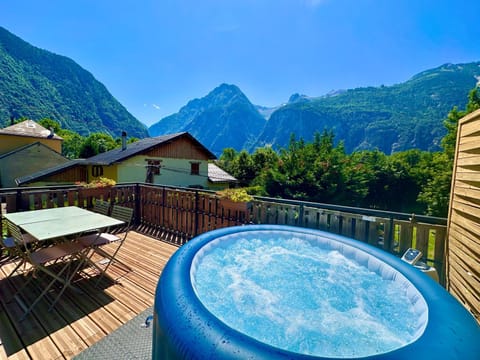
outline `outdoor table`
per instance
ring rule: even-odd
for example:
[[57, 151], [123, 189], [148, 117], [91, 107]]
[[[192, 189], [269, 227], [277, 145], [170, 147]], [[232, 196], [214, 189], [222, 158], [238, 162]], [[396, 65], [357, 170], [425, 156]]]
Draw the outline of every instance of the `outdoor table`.
[[17, 225], [25, 231], [40, 241], [42, 241], [74, 235], [80, 235], [86, 232], [102, 229], [123, 224], [123, 222], [117, 219], [74, 206], [56, 208], [10, 213], [3, 215], [7, 220]]
[[[74, 206], [56, 208], [10, 213], [5, 214], [5, 218], [17, 226], [37, 239], [40, 243], [49, 240], [54, 241], [58, 239], [74, 241], [79, 237], [86, 232], [98, 231], [99, 232], [103, 229], [123, 224], [123, 221], [104, 215], [96, 213]], [[57, 275], [42, 265], [37, 264], [37, 267], [41, 267], [43, 271], [50, 275], [53, 279], [33, 303], [25, 312], [21, 319], [23, 319], [33, 308], [40, 299], [44, 296], [55, 281], [60, 281], [64, 284], [61, 290], [50, 307], [51, 309], [63, 293], [67, 287], [71, 287], [75, 289], [71, 284], [71, 280], [80, 267], [83, 262], [88, 261], [87, 255], [90, 249], [86, 246], [84, 250], [77, 253], [66, 262], [64, 267]], [[74, 270], [64, 278], [60, 278], [60, 274], [76, 259], [80, 260]], [[24, 306], [17, 295], [20, 289], [14, 297], [23, 308]]]

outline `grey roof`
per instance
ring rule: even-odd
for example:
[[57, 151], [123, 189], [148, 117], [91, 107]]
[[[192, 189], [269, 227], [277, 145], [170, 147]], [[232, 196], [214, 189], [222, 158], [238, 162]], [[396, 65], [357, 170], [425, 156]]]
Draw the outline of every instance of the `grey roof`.
[[43, 177], [55, 174], [78, 165], [86, 165], [84, 159], [75, 159], [77, 160], [72, 160], [65, 163], [57, 165], [53, 167], [36, 172], [29, 175], [23, 176], [15, 179], [17, 185], [20, 185], [34, 181]]
[[209, 181], [214, 182], [235, 182], [238, 180], [237, 179], [213, 163], [208, 163], [208, 177]]
[[12, 135], [19, 136], [24, 136], [40, 138], [50, 138], [58, 140], [63, 140], [62, 138], [32, 120], [25, 120], [25, 121], [0, 129], [0, 134]]
[[35, 142], [21, 146], [10, 151], [6, 153], [4, 153], [0, 155], [0, 159], [3, 158], [5, 158], [12, 155], [23, 151], [29, 148], [30, 147], [37, 146], [41, 146], [46, 148], [51, 151], [60, 155], [62, 155], [56, 151], [48, 146], [44, 144], [39, 141], [38, 141], [36, 142]]
[[110, 165], [116, 162], [121, 161], [127, 158], [134, 156], [139, 153], [161, 144], [169, 142], [177, 138], [186, 137], [198, 145], [207, 155], [208, 159], [216, 159], [216, 156], [212, 153], [191, 135], [187, 132], [183, 132], [179, 133], [171, 134], [156, 137], [146, 138], [133, 143], [127, 144], [125, 151], [120, 147], [94, 156], [86, 159], [86, 163], [90, 165]]
[[[187, 132], [183, 132], [156, 137], [147, 138], [128, 144], [126, 149], [117, 148], [107, 152], [96, 155], [87, 159], [81, 159], [73, 160], [69, 162], [22, 177], [16, 179], [17, 184], [20, 185], [37, 180], [45, 176], [49, 176], [75, 166], [96, 165], [110, 165], [116, 162], [121, 161], [160, 144], [165, 143], [184, 136], [189, 138], [195, 143], [204, 151], [205, 151], [209, 159], [216, 159], [215, 155], [206, 148], [191, 135]], [[231, 180], [216, 180], [219, 181], [233, 181]], [[232, 179], [236, 180], [235, 178], [231, 177]]]

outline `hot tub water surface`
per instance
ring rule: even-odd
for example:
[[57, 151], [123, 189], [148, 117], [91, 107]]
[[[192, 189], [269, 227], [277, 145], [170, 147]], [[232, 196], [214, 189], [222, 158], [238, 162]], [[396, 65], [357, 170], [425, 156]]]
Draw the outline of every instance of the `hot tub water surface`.
[[390, 351], [410, 343], [424, 331], [427, 318], [425, 301], [417, 291], [414, 298], [407, 290], [414, 291], [413, 286], [402, 276], [393, 277], [394, 270], [385, 265], [384, 277], [378, 271], [381, 263], [368, 267], [342, 253], [345, 245], [340, 248], [315, 236], [272, 231], [254, 232], [228, 235], [213, 241], [194, 257], [191, 275], [193, 286], [199, 299], [210, 312], [232, 328], [267, 344], [296, 353], [332, 357], [361, 357]]

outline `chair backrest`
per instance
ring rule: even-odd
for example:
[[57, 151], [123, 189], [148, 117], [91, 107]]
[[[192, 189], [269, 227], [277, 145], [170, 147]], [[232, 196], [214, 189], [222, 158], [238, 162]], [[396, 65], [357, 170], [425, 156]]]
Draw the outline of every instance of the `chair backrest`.
[[17, 249], [22, 249], [29, 253], [29, 250], [27, 245], [26, 247], [26, 243], [22, 234], [21, 230], [17, 225], [12, 223], [13, 222], [8, 221], [7, 223], [8, 231], [13, 238], [17, 247]]
[[125, 222], [126, 224], [121, 227], [125, 227], [129, 228], [133, 219], [134, 209], [122, 206], [117, 205], [113, 205], [112, 212], [110, 216], [117, 219]]
[[16, 225], [9, 221], [7, 223], [8, 231], [18, 244], [23, 244], [23, 237], [20, 228]]
[[103, 200], [99, 200], [97, 199], [92, 210], [97, 213], [101, 214], [106, 215], [108, 216], [110, 213], [110, 207], [111, 207], [109, 202]]

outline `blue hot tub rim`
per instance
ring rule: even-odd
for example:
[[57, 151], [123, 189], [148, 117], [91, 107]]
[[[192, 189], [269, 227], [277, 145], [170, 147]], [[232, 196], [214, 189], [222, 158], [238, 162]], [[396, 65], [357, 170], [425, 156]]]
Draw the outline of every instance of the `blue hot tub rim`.
[[342, 242], [368, 254], [391, 266], [402, 274], [422, 295], [428, 305], [428, 322], [422, 335], [415, 341], [401, 348], [385, 353], [364, 357], [364, 359], [406, 359], [411, 357], [476, 359], [480, 351], [480, 327], [471, 314], [450, 294], [442, 287], [420, 271], [391, 254], [368, 244], [343, 236], [314, 229], [281, 225], [249, 225], [223, 228], [205, 233], [191, 240], [177, 251], [168, 262], [158, 282], [155, 298], [152, 358], [157, 359], [293, 359], [328, 359], [323, 357], [299, 354], [276, 348], [258, 341], [229, 327], [209, 312], [197, 297], [190, 280], [190, 271], [195, 254], [207, 243], [215, 239], [229, 234], [250, 231], [272, 230], [311, 234]]

